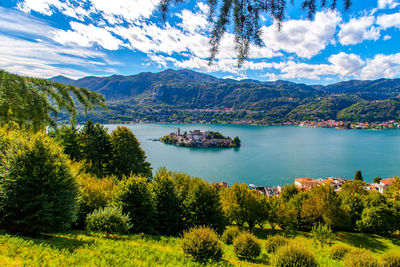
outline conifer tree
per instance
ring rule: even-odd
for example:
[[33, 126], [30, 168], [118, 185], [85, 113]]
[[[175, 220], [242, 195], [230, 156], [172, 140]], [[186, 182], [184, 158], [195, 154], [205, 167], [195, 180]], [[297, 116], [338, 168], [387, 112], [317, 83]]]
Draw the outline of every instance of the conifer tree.
[[355, 181], [363, 181], [363, 179], [362, 174], [360, 170], [357, 170], [354, 178]]

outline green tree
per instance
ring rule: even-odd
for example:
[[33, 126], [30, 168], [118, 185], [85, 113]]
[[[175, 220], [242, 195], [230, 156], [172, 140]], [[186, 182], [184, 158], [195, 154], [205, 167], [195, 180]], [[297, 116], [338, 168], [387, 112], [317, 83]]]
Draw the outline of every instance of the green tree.
[[355, 176], [354, 177], [354, 181], [363, 181], [363, 179], [362, 174], [360, 170], [357, 170]]
[[44, 79], [21, 76], [0, 70], [0, 121], [2, 125], [14, 122], [23, 127], [37, 131], [44, 128], [49, 125], [55, 128], [57, 123], [57, 114], [62, 111], [68, 112], [74, 120], [77, 113], [77, 101], [87, 111], [96, 106], [105, 107], [104, 101], [104, 97], [97, 93], [84, 88], [80, 88], [70, 85], [64, 85], [59, 83]]
[[17, 232], [28, 235], [35, 235], [45, 232], [59, 231], [70, 227], [75, 217], [75, 213], [77, 193], [77, 185], [74, 178], [71, 174], [67, 158], [63, 153], [61, 148], [53, 140], [41, 132], [23, 139], [16, 140], [7, 153], [6, 158], [0, 166], [0, 227], [8, 230], [12, 232]]
[[110, 136], [107, 132], [106, 128], [98, 123], [94, 124], [90, 119], [85, 124], [80, 134], [81, 141], [82, 147], [82, 151], [83, 157], [86, 162], [87, 171], [96, 175], [100, 178], [106, 175], [109, 167], [109, 163], [112, 155], [112, 151], [111, 140]]
[[65, 154], [67, 154], [70, 158], [71, 159], [75, 161], [79, 161], [83, 159], [82, 150], [82, 145], [80, 137], [80, 134], [77, 127], [75, 123], [73, 123], [69, 126], [65, 125], [63, 125], [55, 131], [54, 132], [50, 132], [49, 135], [53, 136], [58, 140], [60, 144], [63, 148]]
[[236, 147], [240, 147], [241, 146], [241, 142], [239, 138], [236, 136], [235, 138], [234, 136], [233, 143]]
[[309, 191], [309, 197], [303, 201], [302, 210], [301, 214], [303, 219], [306, 224], [307, 228], [311, 228], [314, 223], [317, 222], [323, 223], [333, 228], [346, 228], [350, 223], [350, 218], [348, 213], [341, 206], [341, 200], [335, 192], [330, 184], [320, 185], [321, 186], [316, 187]]
[[139, 142], [131, 130], [126, 127], [119, 126], [111, 133], [111, 138], [112, 154], [110, 166], [113, 174], [120, 178], [124, 176], [128, 176], [132, 174], [139, 175], [146, 177], [152, 176], [152, 171], [150, 165], [146, 160], [145, 152], [141, 148]]
[[216, 188], [213, 187], [208, 183], [202, 180], [196, 180], [196, 181], [189, 190], [186, 197], [184, 201], [184, 207], [186, 210], [186, 216], [185, 220], [187, 221], [189, 227], [198, 226], [208, 226], [214, 229], [219, 232], [222, 232], [225, 226], [225, 219], [219, 199], [219, 195]]
[[373, 183], [377, 183], [375, 184], [381, 183], [379, 182], [383, 179], [381, 177], [377, 177], [373, 179]]
[[168, 175], [167, 171], [161, 169], [156, 173], [152, 186], [154, 194], [155, 216], [155, 229], [159, 234], [166, 235], [176, 235], [180, 233], [183, 229], [183, 210], [183, 204], [181, 200], [178, 196], [172, 178]]
[[[241, 65], [248, 56], [249, 50], [251, 44], [262, 46], [263, 42], [261, 38], [261, 19], [264, 15], [272, 17], [273, 21], [277, 22], [279, 29], [285, 17], [285, 13], [287, 0], [275, 1], [251, 0], [243, 1], [221, 0], [208, 0], [209, 8], [208, 20], [211, 25], [211, 32], [209, 41], [211, 45], [211, 52], [210, 62], [212, 62], [218, 53], [221, 40], [226, 32], [229, 28], [229, 24], [233, 22], [233, 26], [235, 37], [235, 46], [238, 58], [238, 65]], [[307, 16], [310, 20], [317, 10], [318, 0], [302, 0], [301, 7], [307, 12]], [[182, 0], [160, 0], [160, 9], [165, 19], [169, 6], [173, 3], [185, 2]], [[331, 2], [324, 0], [320, 0], [320, 6], [325, 7], [329, 5], [332, 10], [336, 8], [337, 0], [332, 0]], [[345, 9], [349, 9], [351, 4], [351, 0], [343, 0]]]
[[147, 179], [139, 176], [131, 176], [126, 178], [121, 181], [120, 185], [115, 197], [115, 204], [122, 207], [123, 213], [128, 214], [130, 218], [132, 226], [131, 232], [136, 233], [142, 233], [151, 234], [154, 229], [154, 216], [155, 212], [154, 207], [153, 196]]
[[315, 225], [314, 225], [311, 231], [314, 243], [320, 245], [322, 249], [326, 244], [330, 244], [334, 238], [334, 235], [331, 229], [328, 225], [324, 225], [324, 224], [319, 223]]

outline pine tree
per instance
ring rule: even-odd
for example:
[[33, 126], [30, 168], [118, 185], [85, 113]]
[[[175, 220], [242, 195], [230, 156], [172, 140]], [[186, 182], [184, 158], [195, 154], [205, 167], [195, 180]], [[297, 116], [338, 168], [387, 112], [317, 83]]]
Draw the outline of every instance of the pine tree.
[[357, 170], [354, 178], [355, 181], [363, 181], [363, 179], [362, 174], [360, 170]]
[[82, 152], [83, 158], [86, 162], [87, 166], [87, 171], [95, 175], [100, 178], [106, 175], [109, 167], [109, 163], [112, 155], [112, 151], [111, 140], [110, 136], [107, 132], [106, 128], [98, 123], [94, 124], [91, 120], [88, 120], [84, 126], [80, 134], [80, 137], [82, 145]]

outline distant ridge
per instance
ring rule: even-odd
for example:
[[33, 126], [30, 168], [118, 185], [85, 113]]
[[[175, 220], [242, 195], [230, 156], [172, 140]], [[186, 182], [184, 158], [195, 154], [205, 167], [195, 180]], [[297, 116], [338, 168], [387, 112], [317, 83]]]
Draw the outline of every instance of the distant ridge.
[[[146, 72], [129, 76], [115, 75], [104, 77], [89, 76], [76, 80], [61, 76], [54, 77], [50, 80], [86, 88], [99, 92], [105, 96], [109, 106], [113, 111], [112, 115], [101, 115], [101, 121], [116, 120], [131, 120], [139, 117], [137, 110], [166, 110], [162, 117], [149, 111], [143, 116], [151, 121], [172, 121], [188, 119], [192, 118], [190, 114], [173, 115], [171, 110], [204, 109], [216, 110], [231, 109], [236, 111], [247, 110], [242, 114], [226, 115], [222, 116], [225, 122], [233, 116], [238, 119], [259, 120], [275, 122], [306, 120], [325, 120], [330, 119], [352, 121], [377, 121], [400, 120], [400, 79], [379, 79], [370, 81], [352, 80], [326, 85], [309, 85], [280, 80], [271, 82], [265, 82], [248, 79], [239, 81], [231, 79], [220, 79], [210, 75], [185, 69], [181, 70], [173, 70], [169, 69], [158, 73]], [[204, 115], [204, 121], [218, 121], [221, 119]]]

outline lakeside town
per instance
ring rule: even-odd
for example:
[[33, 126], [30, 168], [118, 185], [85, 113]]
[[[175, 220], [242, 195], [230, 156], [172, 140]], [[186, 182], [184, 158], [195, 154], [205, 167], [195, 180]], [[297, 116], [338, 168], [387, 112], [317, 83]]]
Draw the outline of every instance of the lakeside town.
[[[317, 186], [325, 184], [330, 184], [333, 188], [336, 193], [339, 193], [342, 189], [343, 184], [345, 184], [348, 180], [340, 178], [334, 177], [329, 177], [325, 179], [320, 178], [318, 179], [313, 179], [309, 177], [305, 177], [301, 178], [297, 178], [293, 181], [297, 189], [303, 191], [307, 191]], [[367, 191], [375, 191], [384, 194], [394, 181], [397, 177], [380, 179], [374, 179], [374, 183], [365, 183], [364, 189]], [[260, 193], [269, 197], [280, 195], [283, 187], [279, 186], [258, 186], [253, 184], [249, 184], [249, 189], [258, 191]], [[226, 182], [213, 182], [212, 184], [213, 186], [229, 188], [229, 184]]]
[[198, 130], [199, 129], [189, 131], [182, 134], [180, 128], [177, 128], [177, 131], [169, 134], [159, 139], [161, 142], [178, 146], [191, 147], [216, 147], [221, 148], [236, 147], [240, 147], [240, 139], [237, 137], [232, 138], [223, 136], [221, 133], [217, 132]]

